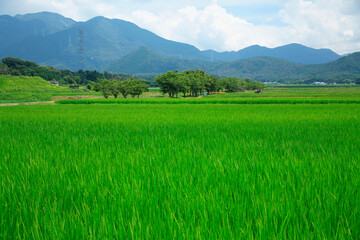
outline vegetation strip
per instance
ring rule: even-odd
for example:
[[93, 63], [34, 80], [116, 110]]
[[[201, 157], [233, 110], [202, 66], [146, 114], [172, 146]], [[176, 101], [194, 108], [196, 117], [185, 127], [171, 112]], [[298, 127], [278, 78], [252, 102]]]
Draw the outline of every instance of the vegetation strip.
[[69, 100], [63, 100], [55, 101], [55, 103], [62, 104], [360, 104], [360, 100], [356, 99], [310, 99], [312, 100], [304, 99], [256, 99], [252, 100], [246, 99], [73, 99]]

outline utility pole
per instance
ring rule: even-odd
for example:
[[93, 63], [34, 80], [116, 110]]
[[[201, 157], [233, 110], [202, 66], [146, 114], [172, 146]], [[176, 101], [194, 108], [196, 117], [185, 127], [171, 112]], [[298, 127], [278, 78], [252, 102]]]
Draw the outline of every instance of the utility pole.
[[84, 70], [84, 54], [85, 56], [84, 51], [84, 31], [80, 29], [79, 29], [78, 33], [79, 39], [79, 47], [78, 60], [78, 64], [79, 70]]

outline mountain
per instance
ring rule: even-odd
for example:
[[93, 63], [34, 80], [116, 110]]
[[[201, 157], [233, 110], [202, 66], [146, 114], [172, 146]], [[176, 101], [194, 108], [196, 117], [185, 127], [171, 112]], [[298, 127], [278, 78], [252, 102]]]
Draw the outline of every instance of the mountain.
[[[13, 18], [9, 16], [1, 16], [0, 19], [7, 19], [2, 26], [10, 25], [10, 22], [15, 22], [24, 28], [28, 28], [28, 25], [37, 27], [35, 31], [27, 32], [23, 34], [22, 30], [14, 30], [14, 32], [21, 36], [17, 42], [11, 42], [12, 35], [3, 41], [7, 42], [6, 47], [0, 48], [0, 58], [9, 56], [16, 57], [36, 62], [42, 65], [48, 65], [58, 68], [64, 68], [74, 70], [79, 69], [79, 64], [78, 66], [80, 45], [79, 40], [79, 30], [83, 30], [84, 64], [86, 69], [102, 70], [110, 63], [143, 46], [163, 54], [170, 56], [176, 56], [190, 59], [195, 58], [205, 58], [200, 50], [191, 45], [167, 40], [158, 36], [151, 32], [141, 28], [132, 23], [126, 21], [115, 19], [109, 19], [102, 17], [97, 17], [85, 22], [77, 22], [69, 24], [58, 32], [58, 26], [52, 23], [45, 26], [40, 20], [45, 15], [41, 13], [23, 17], [17, 16]], [[52, 25], [53, 34], [33, 34], [33, 32], [39, 33], [38, 29], [44, 29]], [[7, 35], [5, 29], [3, 34]], [[66, 22], [61, 18], [61, 22]]]
[[114, 72], [130, 74], [148, 74], [153, 75], [160, 74], [166, 72], [170, 70], [177, 70], [182, 71], [192, 69], [202, 69], [207, 68], [210, 62], [205, 60], [189, 59], [181, 59], [177, 57], [172, 57], [160, 54], [145, 47], [141, 47], [136, 50], [128, 54], [119, 60], [110, 65], [106, 70], [110, 72]]
[[21, 15], [17, 15], [13, 17], [6, 15], [0, 16], [0, 53], [9, 46], [14, 45], [18, 45], [22, 44], [22, 41], [38, 37], [44, 37], [49, 35], [66, 29], [76, 22], [72, 19], [66, 18], [56, 13], [42, 12], [41, 13]]
[[240, 50], [236, 52], [225, 52], [221, 53], [211, 50], [204, 51], [204, 54], [209, 58], [213, 60], [232, 61], [257, 57], [265, 57], [263, 56], [279, 58], [292, 62], [296, 63], [309, 64], [320, 64], [329, 62], [334, 61], [342, 57], [329, 49], [315, 49], [311, 48], [298, 44], [291, 44], [275, 48], [269, 48], [263, 47], [256, 45]]
[[219, 61], [212, 62], [205, 60], [199, 60], [195, 59], [191, 60], [175, 58], [159, 54], [147, 48], [142, 47], [114, 62], [107, 70], [111, 72], [120, 73], [147, 75], [151, 75], [164, 73], [170, 70], [177, 70], [182, 71], [191, 69], [193, 70], [202, 69], [211, 74], [224, 77], [230, 77], [247, 78], [258, 81], [299, 82], [312, 82], [316, 81], [333, 82], [340, 82], [347, 79], [351, 79], [355, 80], [360, 78], [360, 53], [355, 53], [326, 64], [302, 64], [290, 62], [281, 58], [267, 57], [257, 57], [248, 59], [244, 59], [231, 62]]
[[[85, 22], [78, 22], [55, 13], [43, 12], [11, 17], [7, 15], [0, 16], [0, 58], [11, 56], [32, 61], [42, 65], [48, 65], [60, 69], [78, 70], [80, 68], [102, 71], [108, 68], [111, 64], [136, 50], [140, 47], [145, 47], [161, 55], [183, 59], [183, 64], [189, 64], [188, 60], [229, 61], [227, 62], [263, 56], [280, 58], [297, 63], [325, 63], [341, 58], [337, 54], [327, 49], [313, 49], [297, 44], [292, 44], [272, 49], [258, 46], [252, 46], [236, 52], [225, 52], [221, 53], [210, 50], [206, 51], [201, 51], [192, 45], [168, 40], [161, 37], [130, 22], [117, 19], [109, 19], [102, 17], [96, 17]], [[79, 30], [82, 30], [84, 53], [80, 51], [81, 47]]]
[[324, 64], [299, 64], [290, 62], [279, 58], [265, 57], [259, 57], [240, 60], [229, 63], [224, 63], [218, 66], [208, 69], [210, 73], [222, 76], [248, 78], [259, 81], [299, 82], [309, 83], [317, 81], [332, 82], [341, 82], [347, 79], [355, 80], [360, 78], [360, 51], [341, 58], [332, 62]]
[[304, 65], [290, 62], [286, 60], [278, 58], [268, 57], [256, 57], [254, 58], [238, 60], [233, 62], [226, 62], [217, 66], [210, 68], [208, 71], [215, 75], [222, 76], [231, 77], [248, 78], [252, 80], [261, 81], [267, 81], [282, 80], [288, 78], [289, 76], [299, 74], [304, 69]]
[[203, 69], [207, 72], [218, 76], [248, 78], [261, 81], [269, 79], [283, 79], [290, 75], [301, 72], [304, 66], [303, 64], [292, 63], [283, 59], [268, 57], [259, 57], [234, 61], [233, 62], [217, 61], [213, 62], [205, 60], [199, 60], [195, 59], [191, 60], [175, 58], [159, 54], [147, 48], [141, 47], [110, 65], [107, 71], [117, 73], [138, 74], [147, 75], [164, 73], [171, 70], [177, 70], [182, 71], [192, 69], [192, 70]]
[[312, 72], [312, 76], [315, 78], [321, 79], [320, 78], [335, 82], [339, 79], [352, 79], [356, 78], [360, 79], [360, 51], [355, 53], [351, 54], [329, 63], [321, 65], [315, 68]]
[[46, 12], [41, 12], [39, 13], [33, 13], [22, 15], [16, 15], [14, 18], [24, 22], [33, 21], [38, 21], [43, 23], [44, 24], [44, 28], [41, 33], [42, 35], [43, 36], [58, 32], [66, 29], [75, 23], [77, 22], [70, 18], [67, 18], [61, 15], [56, 13]]

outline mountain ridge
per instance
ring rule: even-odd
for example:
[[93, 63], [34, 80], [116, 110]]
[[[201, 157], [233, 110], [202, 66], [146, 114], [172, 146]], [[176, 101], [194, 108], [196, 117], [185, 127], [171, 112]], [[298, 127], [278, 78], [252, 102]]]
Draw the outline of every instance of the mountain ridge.
[[222, 76], [228, 76], [246, 78], [262, 81], [272, 80], [291, 81], [310, 81], [310, 79], [327, 79], [332, 81], [337, 79], [356, 78], [360, 61], [357, 54], [342, 57], [329, 49], [313, 49], [297, 43], [271, 48], [255, 45], [237, 51], [223, 52], [217, 52], [213, 50], [202, 51], [192, 45], [165, 39], [131, 22], [119, 19], [109, 19], [101, 16], [95, 17], [87, 21], [79, 22], [56, 13], [44, 12], [13, 16], [5, 15], [0, 15], [0, 58], [12, 56], [60, 69], [66, 69], [77, 71], [80, 67], [80, 29], [83, 33], [83, 65], [87, 70], [108, 71], [135, 74], [157, 74], [172, 70], [203, 69], [210, 73]]
[[270, 81], [291, 82], [295, 81], [308, 83], [316, 81], [335, 82], [340, 82], [347, 79], [356, 79], [360, 78], [360, 52], [351, 54], [329, 63], [323, 64], [303, 64], [290, 62], [281, 58], [267, 57], [257, 57], [229, 62], [221, 61], [213, 62], [206, 60], [201, 60], [195, 59], [191, 60], [185, 59], [180, 59], [159, 54], [147, 48], [141, 47], [115, 62], [106, 70], [112, 72], [117, 73], [121, 72], [126, 74], [155, 75], [163, 73], [172, 70], [180, 70], [178, 71], [202, 69], [211, 74], [223, 77], [230, 77], [247, 78], [257, 81]]
[[[56, 13], [45, 12], [12, 16], [4, 15], [0, 16], [0, 58], [11, 56], [33, 61], [43, 65], [48, 65], [58, 68], [65, 68], [73, 70], [79, 69], [79, 29], [84, 31], [84, 65], [86, 69], [97, 70], [104, 70], [110, 64], [140, 47], [145, 47], [164, 55], [186, 59], [197, 59], [213, 61], [232, 61], [260, 56], [279, 57], [290, 61], [304, 63], [326, 63], [337, 59], [341, 57], [330, 50], [314, 49], [299, 45], [290, 44], [272, 49], [256, 45], [234, 52], [218, 52], [211, 50], [201, 51], [197, 48], [189, 44], [168, 40], [157, 35], [130, 22], [118, 19], [110, 19], [99, 16], [84, 22], [79, 22]], [[312, 55], [307, 59], [299, 59], [297, 52], [308, 51]]]
[[214, 60], [232, 61], [262, 56], [275, 57], [284, 59], [294, 63], [311, 64], [319, 64], [334, 61], [342, 57], [329, 49], [317, 49], [309, 48], [300, 44], [296, 43], [292, 43], [286, 45], [273, 48], [268, 48], [263, 46], [255, 45], [242, 49], [238, 51], [224, 52], [220, 53], [213, 50], [208, 50], [204, 51], [204, 54]]

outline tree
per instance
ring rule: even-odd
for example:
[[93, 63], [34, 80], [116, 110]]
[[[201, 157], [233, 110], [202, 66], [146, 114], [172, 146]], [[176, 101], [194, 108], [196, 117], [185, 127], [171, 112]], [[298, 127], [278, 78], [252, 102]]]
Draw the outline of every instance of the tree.
[[115, 100], [117, 98], [120, 92], [119, 83], [120, 85], [119, 81], [115, 80], [112, 80], [109, 85], [109, 89], [110, 93], [114, 96]]
[[266, 87], [264, 83], [258, 82], [257, 81], [253, 82], [254, 84], [254, 88], [252, 89], [260, 89], [260, 90], [265, 88]]
[[130, 79], [125, 81], [128, 81], [128, 91], [130, 95], [134, 98], [136, 96], [139, 98], [142, 93], [148, 91], [148, 85], [147, 85], [145, 80], [135, 79]]
[[182, 73], [178, 75], [179, 87], [179, 92], [183, 93], [183, 97], [185, 97], [187, 93], [188, 93], [190, 89], [189, 85], [190, 79], [189, 81], [189, 76]]
[[97, 92], [99, 92], [101, 88], [100, 83], [91, 82], [90, 85], [91, 85], [91, 89]]
[[177, 70], [175, 71], [169, 71], [166, 73], [159, 76], [155, 77], [155, 81], [160, 88], [161, 92], [165, 94], [169, 94], [169, 97], [174, 97], [175, 95], [177, 96], [180, 90], [179, 89], [180, 87], [178, 83], [178, 72]]
[[6, 75], [9, 74], [9, 70], [7, 66], [1, 63], [0, 64], [0, 74]]
[[225, 78], [224, 81], [225, 88], [226, 88], [228, 92], [237, 92], [244, 91], [245, 89], [245, 80], [240, 79], [236, 78]]
[[360, 84], [360, 76], [359, 78], [355, 80], [356, 85], [357, 84]]
[[205, 87], [205, 72], [202, 70], [198, 70], [194, 71], [192, 70], [188, 70], [183, 72], [188, 77], [189, 81], [189, 90], [193, 96], [197, 96], [202, 93], [202, 92]]
[[111, 82], [107, 79], [104, 79], [99, 82], [99, 87], [101, 92], [106, 99], [110, 96], [111, 92], [110, 90], [111, 86]]
[[218, 79], [211, 75], [207, 75], [207, 73], [204, 78], [205, 80], [204, 86], [206, 91], [207, 91], [208, 95], [209, 94], [216, 91], [218, 86], [217, 85]]
[[18, 69], [24, 67], [22, 68], [35, 67], [39, 67], [39, 65], [33, 62], [27, 61], [22, 60], [18, 58], [8, 57], [2, 59], [2, 63], [6, 65], [10, 68]]
[[128, 98], [127, 97], [129, 93], [129, 80], [124, 80], [126, 81], [120, 81], [117, 86], [119, 91], [122, 95], [124, 98]]
[[86, 87], [86, 89], [91, 91], [92, 89], [92, 84], [87, 84]]
[[77, 83], [73, 77], [74, 76], [68, 75], [64, 77], [61, 82], [65, 84], [75, 84]]
[[226, 87], [226, 81], [223, 79], [221, 79], [217, 78], [216, 83], [216, 87], [215, 87], [217, 92], [219, 92], [223, 91]]

